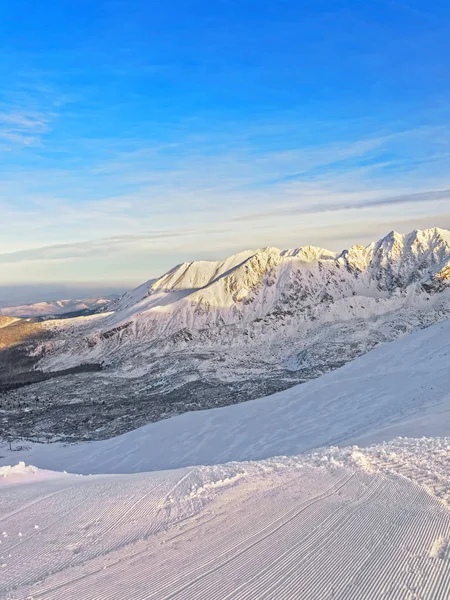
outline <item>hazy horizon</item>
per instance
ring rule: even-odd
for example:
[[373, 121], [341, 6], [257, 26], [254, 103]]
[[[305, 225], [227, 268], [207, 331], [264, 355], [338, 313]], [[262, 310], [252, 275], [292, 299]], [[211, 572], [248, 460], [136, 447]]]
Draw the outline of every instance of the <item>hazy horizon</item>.
[[40, 302], [75, 299], [81, 299], [93, 297], [121, 294], [130, 289], [133, 285], [126, 286], [120, 285], [113, 286], [109, 285], [80, 283], [79, 285], [71, 284], [55, 284], [42, 282], [34, 285], [0, 284], [0, 308], [31, 304]]

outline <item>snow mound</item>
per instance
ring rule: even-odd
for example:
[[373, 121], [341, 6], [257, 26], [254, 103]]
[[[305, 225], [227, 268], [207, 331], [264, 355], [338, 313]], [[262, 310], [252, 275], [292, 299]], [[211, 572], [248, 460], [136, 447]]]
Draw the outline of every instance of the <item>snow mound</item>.
[[14, 465], [7, 465], [0, 467], [0, 487], [13, 484], [21, 484], [40, 481], [55, 478], [59, 478], [68, 474], [64, 474], [54, 471], [40, 469], [32, 465], [27, 465], [23, 460]]
[[38, 470], [37, 468], [31, 465], [27, 465], [21, 460], [17, 465], [0, 467], [0, 479], [1, 477], [5, 478], [12, 475], [24, 475], [35, 474]]
[[380, 473], [401, 476], [421, 486], [431, 495], [437, 498], [448, 508], [450, 507], [450, 437], [416, 438], [399, 437], [391, 441], [364, 447], [353, 446], [347, 447], [327, 447], [299, 456], [298, 460], [300, 464], [319, 466], [326, 464], [346, 467], [354, 469], [361, 469], [369, 473]]

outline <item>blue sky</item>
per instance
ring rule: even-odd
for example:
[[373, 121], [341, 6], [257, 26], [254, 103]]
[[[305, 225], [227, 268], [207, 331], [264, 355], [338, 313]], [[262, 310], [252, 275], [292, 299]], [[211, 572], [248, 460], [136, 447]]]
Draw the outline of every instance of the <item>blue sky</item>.
[[450, 4], [443, 1], [296, 1], [174, 0], [160, 3], [149, 0], [17, 0], [0, 4], [0, 206], [3, 226], [0, 238], [0, 281], [4, 284], [84, 283], [96, 287], [133, 285], [158, 274], [183, 261], [199, 258], [219, 258], [243, 249], [272, 245], [285, 248], [311, 243], [337, 250], [354, 243], [366, 243], [394, 229], [405, 231], [432, 226], [450, 227]]

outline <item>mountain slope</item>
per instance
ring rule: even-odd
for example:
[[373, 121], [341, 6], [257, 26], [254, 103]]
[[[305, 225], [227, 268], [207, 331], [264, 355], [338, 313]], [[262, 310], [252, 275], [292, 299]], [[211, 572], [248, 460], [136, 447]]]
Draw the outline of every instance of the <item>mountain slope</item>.
[[280, 330], [280, 326], [298, 331], [302, 325], [317, 321], [345, 320], [382, 313], [397, 308], [412, 295], [419, 301], [433, 292], [447, 290], [448, 273], [450, 269], [450, 232], [434, 229], [402, 235], [393, 232], [378, 242], [363, 248], [357, 245], [338, 255], [320, 248], [308, 247], [283, 251], [273, 248], [238, 254], [222, 262], [201, 261], [180, 265], [160, 278], [146, 283], [110, 305], [104, 319], [85, 329], [88, 338], [77, 351], [88, 358], [99, 354], [98, 344], [107, 354], [112, 346], [128, 339], [158, 342], [159, 347], [175, 346], [182, 341], [205, 343], [225, 334], [228, 343], [235, 338], [260, 337], [261, 329]]
[[[448, 385], [448, 372], [450, 364], [450, 321], [445, 321], [381, 346], [341, 368], [321, 377], [272, 396], [228, 407], [187, 413], [149, 425], [109, 440], [55, 448], [54, 444], [34, 445], [31, 450], [12, 453], [16, 460], [24, 460], [43, 468], [85, 473], [134, 472], [175, 468], [189, 465], [223, 463], [228, 461], [257, 460], [279, 455], [292, 455], [323, 446], [351, 444], [411, 435], [446, 436], [450, 428], [450, 391]], [[9, 464], [12, 458], [3, 450], [5, 456], [0, 464]]]

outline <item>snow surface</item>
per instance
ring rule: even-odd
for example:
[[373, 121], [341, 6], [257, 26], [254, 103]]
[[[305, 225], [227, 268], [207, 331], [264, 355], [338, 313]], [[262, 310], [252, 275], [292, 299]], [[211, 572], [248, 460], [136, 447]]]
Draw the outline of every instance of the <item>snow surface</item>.
[[445, 321], [381, 346], [339, 369], [319, 378], [265, 398], [222, 408], [186, 413], [174, 418], [157, 422], [108, 440], [65, 446], [58, 444], [30, 444], [30, 449], [11, 453], [5, 448], [0, 450], [0, 465], [22, 460], [42, 468], [80, 473], [130, 473], [245, 460], [257, 460], [280, 455], [293, 455], [323, 446], [373, 442], [414, 435], [445, 436], [450, 432], [450, 389], [448, 383], [450, 360], [450, 321]]
[[[67, 476], [39, 482], [13, 486], [0, 494], [0, 573], [0, 597], [10, 600], [124, 600], [285, 599], [397, 599], [445, 600], [450, 594], [450, 512], [432, 491], [396, 473], [396, 454], [387, 446], [364, 451], [356, 448], [319, 455], [133, 475]], [[449, 487], [448, 440], [434, 449], [440, 459], [442, 481]], [[378, 454], [390, 468], [377, 469]], [[420, 447], [411, 456], [420, 462]], [[446, 461], [442, 460], [446, 444]]]

